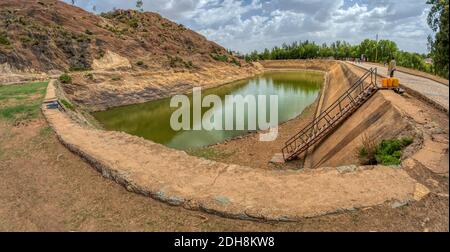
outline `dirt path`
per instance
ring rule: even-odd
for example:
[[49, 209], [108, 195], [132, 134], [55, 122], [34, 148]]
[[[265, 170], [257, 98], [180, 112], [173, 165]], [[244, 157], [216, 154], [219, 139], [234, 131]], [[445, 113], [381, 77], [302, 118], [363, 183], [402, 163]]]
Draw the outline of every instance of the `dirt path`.
[[413, 169], [423, 180], [432, 179], [437, 187], [432, 188], [437, 191], [420, 202], [394, 209], [389, 206], [367, 208], [362, 211], [355, 211], [302, 220], [296, 223], [256, 222], [229, 219], [172, 206], [129, 192], [125, 188], [110, 180], [104, 178], [88, 164], [61, 145], [54, 134], [50, 131], [44, 120], [41, 118], [16, 128], [2, 120], [0, 124], [0, 178], [0, 231], [7, 231], [425, 231], [448, 231], [448, 197], [436, 194], [447, 190], [445, 179], [436, 176], [417, 166]]
[[[428, 98], [436, 102], [444, 107], [448, 110], [449, 106], [449, 86], [429, 79], [397, 71], [394, 75], [399, 78], [401, 84], [418, 92], [424, 95]], [[356, 64], [367, 69], [372, 68], [378, 68], [378, 73], [383, 76], [387, 76], [387, 67], [383, 67], [378, 65], [368, 63]]]

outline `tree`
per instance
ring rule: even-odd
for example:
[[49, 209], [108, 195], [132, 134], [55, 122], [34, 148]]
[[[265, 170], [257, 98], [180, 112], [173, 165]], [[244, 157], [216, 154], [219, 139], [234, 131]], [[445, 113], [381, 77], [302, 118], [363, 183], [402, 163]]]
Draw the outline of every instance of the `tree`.
[[435, 73], [447, 78], [449, 77], [449, 0], [428, 0], [427, 4], [431, 5], [430, 12], [428, 16], [428, 23], [431, 29], [436, 33], [434, 40], [430, 35], [429, 39], [429, 47], [431, 56], [433, 60], [434, 65]]
[[294, 42], [290, 44], [283, 43], [281, 47], [274, 47], [272, 50], [266, 49], [261, 53], [254, 51], [244, 56], [247, 61], [267, 60], [300, 59], [329, 58], [341, 59], [358, 58], [363, 54], [370, 60], [375, 60], [378, 47], [378, 62], [387, 62], [393, 57], [395, 57], [398, 65], [410, 68], [417, 69], [421, 71], [432, 73], [432, 66], [426, 64], [424, 60], [428, 56], [414, 53], [399, 51], [397, 45], [394, 41], [386, 40], [380, 40], [378, 43], [374, 40], [367, 39], [356, 45], [352, 45], [345, 41], [336, 41], [330, 44], [329, 46], [325, 43], [319, 46], [314, 43], [307, 40], [306, 41]]
[[92, 9], [94, 13], [97, 11], [96, 5], [93, 5]]
[[71, 0], [72, 5], [75, 5], [75, 0]]
[[143, 1], [141, 0], [137, 0], [136, 3], [136, 7], [139, 11], [143, 12], [144, 11], [143, 8]]

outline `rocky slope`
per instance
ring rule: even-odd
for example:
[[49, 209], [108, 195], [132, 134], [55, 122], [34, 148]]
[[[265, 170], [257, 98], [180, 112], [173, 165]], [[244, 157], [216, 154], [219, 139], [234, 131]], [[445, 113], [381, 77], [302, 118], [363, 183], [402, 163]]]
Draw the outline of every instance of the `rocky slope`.
[[80, 103], [87, 104], [95, 109], [99, 109], [149, 100], [167, 96], [175, 92], [184, 92], [193, 86], [214, 86], [253, 75], [259, 71], [254, 65], [248, 64], [229, 53], [222, 47], [180, 24], [172, 22], [155, 13], [147, 12], [143, 13], [131, 10], [116, 10], [112, 12], [96, 15], [60, 1], [50, 0], [1, 0], [0, 5], [0, 70], [2, 74], [10, 77], [13, 72], [43, 72], [52, 73], [60, 71], [69, 71], [73, 79], [72, 83], [66, 83], [65, 87], [71, 97]]
[[242, 63], [227, 52], [224, 48], [179, 24], [174, 23], [155, 13], [142, 13], [131, 10], [118, 10], [113, 12], [96, 15], [60, 1], [48, 0], [1, 0], [0, 5], [0, 64], [8, 63], [13, 67], [19, 69], [31, 68], [37, 70], [46, 71], [54, 69], [65, 70], [81, 70], [94, 68], [94, 61], [103, 57], [107, 51], [111, 51], [129, 59], [142, 67], [157, 67], [165, 66], [175, 68], [191, 68], [202, 67], [206, 63], [214, 63], [218, 61], [238, 65]]

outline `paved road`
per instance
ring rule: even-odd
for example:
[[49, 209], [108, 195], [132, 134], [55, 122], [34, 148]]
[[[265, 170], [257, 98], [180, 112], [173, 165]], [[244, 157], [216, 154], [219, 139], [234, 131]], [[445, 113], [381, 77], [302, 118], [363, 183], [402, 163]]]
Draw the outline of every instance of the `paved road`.
[[[399, 78], [401, 84], [418, 92], [424, 95], [430, 99], [438, 103], [448, 109], [449, 107], [449, 87], [445, 85], [435, 81], [425, 78], [397, 71], [395, 74], [395, 77]], [[383, 76], [387, 76], [387, 67], [384, 67], [368, 63], [357, 64], [367, 69], [372, 68], [378, 68], [378, 73]]]

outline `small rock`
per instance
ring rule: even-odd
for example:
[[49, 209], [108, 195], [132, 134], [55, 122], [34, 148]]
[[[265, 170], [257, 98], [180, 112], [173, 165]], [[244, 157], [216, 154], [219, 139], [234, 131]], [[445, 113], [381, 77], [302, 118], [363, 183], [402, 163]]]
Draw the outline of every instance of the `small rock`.
[[278, 153], [274, 155], [270, 161], [270, 163], [278, 164], [282, 164], [286, 162], [285, 161], [282, 153]]
[[419, 201], [430, 193], [430, 190], [426, 187], [423, 185], [419, 183], [416, 183], [415, 189], [414, 196], [413, 195], [414, 200]]
[[416, 161], [414, 159], [410, 158], [407, 159], [402, 162], [402, 166], [406, 168], [412, 168], [416, 165]]
[[335, 168], [337, 169], [339, 173], [347, 173], [356, 171], [358, 167], [355, 165], [351, 165], [347, 166], [343, 166]]
[[215, 200], [221, 204], [223, 205], [227, 205], [232, 202], [226, 197], [224, 196], [218, 196], [214, 198], [216, 199]]
[[401, 201], [397, 201], [391, 204], [391, 208], [395, 209], [398, 208], [402, 207], [408, 204], [408, 201], [404, 201], [400, 202]]
[[427, 179], [426, 181], [430, 184], [434, 186], [435, 187], [439, 187], [439, 182], [433, 179]]

